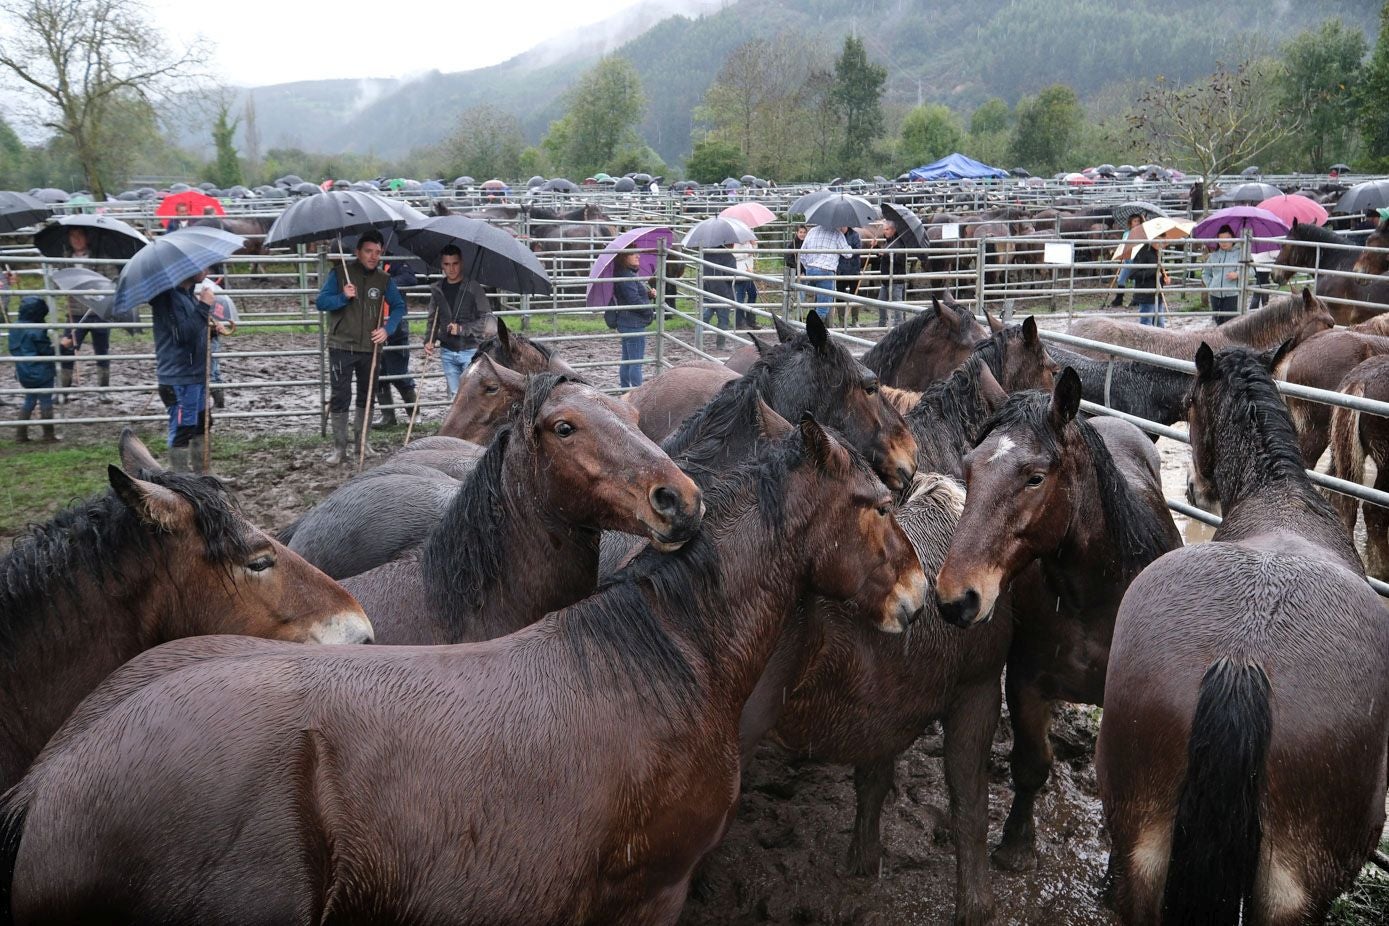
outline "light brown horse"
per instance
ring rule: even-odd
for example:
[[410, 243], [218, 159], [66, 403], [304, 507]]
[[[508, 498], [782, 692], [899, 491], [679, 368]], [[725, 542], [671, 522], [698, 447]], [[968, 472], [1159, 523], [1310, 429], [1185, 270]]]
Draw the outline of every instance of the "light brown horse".
[[[1374, 488], [1389, 492], [1389, 418], [1337, 406], [1331, 413], [1331, 475], [1360, 485], [1364, 479], [1364, 464], [1367, 457], [1374, 461], [1376, 469]], [[1364, 557], [1367, 573], [1376, 578], [1389, 581], [1389, 509], [1370, 503], [1363, 503], [1366, 540]], [[1341, 381], [1337, 390], [1347, 395], [1389, 402], [1389, 356], [1378, 356], [1362, 362]], [[1353, 497], [1335, 492], [1329, 496], [1348, 531], [1354, 533], [1361, 503]]]
[[1096, 766], [1111, 844], [1110, 861], [1119, 916], [1124, 923], [1299, 924], [1323, 921], [1335, 897], [1350, 885], [1379, 839], [1385, 817], [1386, 745], [1389, 741], [1389, 626], [1381, 602], [1368, 586], [1351, 539], [1333, 510], [1306, 477], [1292, 424], [1263, 360], [1245, 349], [1214, 352], [1204, 344], [1198, 351], [1188, 416], [1195, 472], [1219, 496], [1226, 517], [1211, 541], [1174, 551], [1154, 562], [1132, 583], [1119, 611], [1111, 651]]
[[344, 580], [376, 627], [379, 644], [439, 644], [491, 639], [512, 632], [591, 593], [597, 585], [599, 531], [613, 530], [646, 536], [659, 550], [675, 550], [698, 531], [703, 506], [699, 489], [663, 451], [637, 430], [635, 411], [624, 402], [552, 373], [532, 376], [512, 427], [500, 433], [419, 546], [390, 562]]
[[[1220, 326], [1183, 329], [1171, 328], [1164, 329], [1105, 318], [1083, 317], [1070, 324], [1069, 333], [1076, 336], [1132, 348], [1184, 360], [1192, 356], [1201, 342], [1206, 341], [1217, 347], [1245, 346], [1258, 350], [1274, 348], [1300, 332], [1309, 324], [1323, 328], [1332, 327], [1331, 314], [1324, 303], [1305, 287], [1300, 297], [1288, 296], [1275, 297], [1265, 306]], [[1104, 360], [1103, 352], [1074, 348]]]
[[739, 374], [726, 366], [701, 360], [667, 369], [624, 395], [625, 400], [637, 410], [641, 430], [654, 441], [661, 441], [676, 431], [684, 420], [704, 407], [727, 381], [739, 378]]
[[297, 648], [229, 637], [163, 647], [130, 664], [91, 698], [0, 808], [0, 870], [16, 923], [93, 921], [231, 923], [675, 923], [695, 864], [720, 840], [739, 795], [739, 713], [799, 600], [812, 593], [847, 602], [860, 622], [897, 632], [924, 606], [925, 574], [893, 514], [890, 494], [858, 455], [810, 420], [710, 493], [710, 528], [673, 556], [648, 553], [595, 596], [500, 641], [452, 647]]
[[944, 619], [967, 628], [997, 612], [1014, 626], [1005, 687], [1014, 737], [1011, 765], [1015, 796], [995, 858], [1001, 867], [1016, 871], [1036, 867], [1034, 804], [1049, 776], [1053, 757], [1048, 735], [1054, 701], [1104, 705], [1107, 656], [1116, 613], [1128, 584], [1150, 562], [1182, 543], [1163, 498], [1158, 453], [1138, 428], [1116, 419], [1077, 419], [1082, 387], [1077, 373], [1066, 367], [1050, 395], [1043, 392], [1016, 393], [986, 425], [965, 461], [969, 496], [937, 578], [936, 592]]
[[124, 469], [109, 467], [110, 491], [67, 510], [20, 537], [0, 563], [0, 647], [7, 666], [0, 705], [0, 789], [13, 785], [73, 709], [101, 680], [133, 656], [163, 641], [191, 635], [233, 633], [293, 641], [336, 643], [371, 642], [373, 632], [358, 604], [330, 579], [245, 521], [216, 479], [165, 472], [127, 428], [120, 441]]
[[947, 296], [944, 301], [934, 294], [932, 308], [916, 314], [894, 327], [872, 348], [859, 359], [864, 365], [878, 374], [882, 385], [918, 391], [946, 378], [968, 358], [975, 346], [988, 332], [968, 310]]
[[[1275, 379], [1335, 392], [1344, 378], [1362, 362], [1372, 357], [1389, 355], [1389, 338], [1343, 328], [1315, 332], [1309, 337], [1299, 338], [1281, 358], [1274, 370]], [[1329, 443], [1333, 406], [1288, 396], [1285, 400], [1297, 431], [1300, 451], [1306, 468], [1315, 468]]]

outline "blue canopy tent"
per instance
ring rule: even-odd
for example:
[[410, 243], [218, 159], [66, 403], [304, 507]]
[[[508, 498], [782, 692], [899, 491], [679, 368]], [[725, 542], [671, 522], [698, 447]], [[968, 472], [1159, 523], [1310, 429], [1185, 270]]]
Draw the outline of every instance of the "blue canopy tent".
[[935, 162], [912, 170], [908, 173], [912, 181], [928, 181], [995, 178], [1008, 178], [1007, 171], [983, 164], [959, 153], [953, 153]]

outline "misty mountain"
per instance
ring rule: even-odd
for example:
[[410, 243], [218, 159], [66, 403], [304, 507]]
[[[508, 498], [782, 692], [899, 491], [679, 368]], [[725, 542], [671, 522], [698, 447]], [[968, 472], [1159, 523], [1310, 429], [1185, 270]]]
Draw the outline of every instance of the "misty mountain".
[[322, 152], [348, 151], [394, 157], [445, 138], [460, 110], [484, 102], [515, 113], [530, 141], [538, 141], [551, 121], [563, 114], [563, 94], [603, 53], [616, 52], [631, 61], [640, 75], [650, 104], [641, 132], [656, 151], [672, 162], [690, 152], [694, 110], [729, 51], [744, 41], [789, 30], [813, 40], [830, 59], [850, 31], [862, 38], [871, 57], [888, 68], [887, 101], [908, 106], [920, 100], [944, 102], [964, 114], [994, 95], [1011, 103], [1056, 81], [1071, 84], [1084, 99], [1099, 95], [1109, 86], [1160, 75], [1180, 82], [1208, 72], [1217, 60], [1235, 61], [1252, 50], [1267, 52], [1302, 29], [1336, 16], [1375, 39], [1379, 0], [1322, 0], [1316, 3], [1213, 4], [1206, 0], [1170, 0], [1160, 5], [1130, 0], [977, 0], [961, 4], [919, 0], [653, 0], [629, 12], [491, 67], [448, 73], [432, 72], [407, 81], [365, 79], [301, 82], [254, 89], [262, 151], [282, 144]]

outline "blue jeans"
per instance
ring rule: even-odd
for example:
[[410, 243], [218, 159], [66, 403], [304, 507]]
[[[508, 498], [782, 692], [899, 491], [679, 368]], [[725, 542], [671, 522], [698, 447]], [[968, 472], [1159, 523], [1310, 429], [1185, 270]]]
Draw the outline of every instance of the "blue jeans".
[[47, 390], [30, 389], [25, 392], [20, 416], [29, 416], [37, 405], [45, 412], [52, 413], [54, 402], [53, 394]]
[[203, 383], [182, 385], [160, 385], [159, 391], [168, 411], [168, 447], [187, 446], [189, 439], [197, 434], [206, 406], [206, 400]]
[[807, 285], [820, 288], [823, 292], [815, 295], [816, 311], [823, 319], [828, 320], [830, 307], [835, 289], [833, 277], [836, 271], [813, 267], [806, 267], [805, 272], [808, 278]]
[[457, 392], [461, 375], [470, 363], [477, 349], [452, 350], [445, 348], [441, 348], [440, 356], [442, 368], [446, 379], [448, 395], [451, 400]]
[[[619, 385], [624, 388], [640, 386], [643, 381], [643, 368], [641, 362], [644, 358], [646, 337], [643, 329], [618, 329], [621, 336], [621, 358], [624, 362], [619, 368]], [[631, 364], [625, 361], [636, 361]]]
[[1140, 324], [1160, 328], [1166, 328], [1165, 315], [1165, 305], [1161, 302], [1135, 302], [1134, 307], [1138, 310], [1140, 317]]
[[[738, 302], [747, 305], [757, 304], [758, 299], [758, 291], [755, 280], [740, 279], [735, 282], [735, 297]], [[739, 309], [736, 313], [736, 327], [742, 329], [756, 327], [756, 317], [752, 312]]]

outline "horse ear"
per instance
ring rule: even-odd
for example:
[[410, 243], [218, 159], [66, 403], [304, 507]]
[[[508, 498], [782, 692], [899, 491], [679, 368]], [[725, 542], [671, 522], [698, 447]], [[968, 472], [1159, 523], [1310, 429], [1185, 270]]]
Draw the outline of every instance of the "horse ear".
[[997, 410], [1007, 399], [1007, 393], [1000, 385], [987, 364], [981, 362], [978, 379], [978, 391], [980, 396], [991, 410]]
[[1078, 375], [1074, 369], [1067, 366], [1056, 380], [1049, 410], [1049, 417], [1053, 426], [1059, 429], [1074, 419], [1079, 409], [1079, 405], [1082, 395], [1082, 386]]
[[120, 499], [145, 525], [164, 531], [172, 531], [176, 526], [179, 515], [186, 503], [173, 491], [153, 483], [131, 477], [118, 467], [108, 464], [108, 480], [113, 490]]
[[1294, 229], [1298, 227], [1299, 221], [1297, 217], [1293, 217], [1292, 222], [1290, 228]]
[[1312, 310], [1316, 306], [1317, 300], [1310, 286], [1304, 286], [1301, 293], [1302, 304], [1305, 310]]
[[805, 412], [800, 420], [799, 429], [809, 457], [816, 463], [818, 469], [827, 472], [839, 472], [841, 468], [841, 457], [842, 451], [834, 440], [818, 423], [811, 412]]
[[509, 366], [512, 361], [511, 347], [509, 339], [509, 330], [503, 318], [496, 316], [497, 332], [497, 340], [499, 351], [499, 359], [502, 365]]
[[1210, 378], [1214, 375], [1215, 361], [1214, 352], [1206, 342], [1202, 341], [1195, 356], [1195, 363], [1197, 368], [1198, 378]]
[[999, 320], [986, 309], [984, 311], [990, 332], [995, 333], [1001, 332], [1004, 328], [1003, 323]]
[[525, 375], [509, 368], [491, 362], [490, 358], [487, 358], [493, 374], [502, 385], [511, 391], [524, 392], [527, 386], [527, 379]]
[[1022, 323], [1022, 330], [1024, 342], [1029, 347], [1035, 346], [1040, 343], [1037, 325], [1034, 316], [1030, 316]]
[[162, 472], [163, 468], [153, 456], [144, 444], [136, 437], [132, 429], [125, 427], [122, 432], [119, 444], [119, 449], [121, 464], [126, 470], [137, 473], [143, 472], [154, 473]]
[[776, 440], [788, 433], [791, 429], [791, 424], [764, 401], [759, 399], [757, 405], [756, 412], [758, 420], [758, 429], [763, 438], [770, 440]]
[[749, 334], [749, 337], [755, 350], [760, 358], [765, 357], [767, 351], [771, 348], [755, 334]]
[[806, 334], [811, 344], [818, 350], [824, 351], [829, 342], [828, 330], [817, 310], [806, 315], [805, 326]]
[[779, 317], [773, 316], [773, 323], [779, 342], [785, 343], [793, 339], [797, 332], [794, 328], [782, 321]]
[[1264, 353], [1261, 357], [1271, 375], [1275, 372], [1281, 362], [1297, 345], [1299, 339], [1296, 335], [1285, 340], [1276, 348]]

